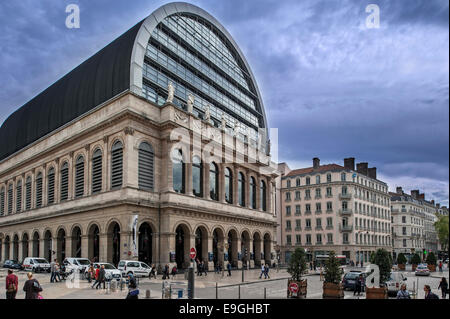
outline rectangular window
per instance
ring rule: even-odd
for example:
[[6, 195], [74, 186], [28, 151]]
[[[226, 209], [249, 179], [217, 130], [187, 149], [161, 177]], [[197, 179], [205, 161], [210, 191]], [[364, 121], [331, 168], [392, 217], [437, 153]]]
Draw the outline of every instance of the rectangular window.
[[327, 197], [332, 197], [332, 188], [331, 187], [327, 187]]
[[286, 216], [290, 216], [291, 214], [291, 206], [286, 206]]
[[296, 221], [296, 230], [300, 230], [301, 228], [301, 221], [302, 220], [298, 219]]
[[328, 212], [332, 211], [332, 202], [327, 202], [327, 210]]
[[301, 235], [296, 235], [296, 244], [301, 244]]
[[320, 234], [316, 234], [317, 245], [318, 244], [322, 244], [322, 235]]
[[318, 188], [315, 190], [316, 194], [316, 198], [321, 198], [321, 190], [322, 189]]
[[306, 219], [305, 223], [306, 221], [306, 226], [305, 227], [309, 229], [311, 229], [311, 219]]
[[327, 227], [332, 227], [333, 225], [333, 218], [332, 217], [328, 217], [327, 220]]
[[333, 234], [329, 233], [328, 235], [327, 233], [327, 241], [328, 243], [332, 243], [333, 241]]
[[296, 191], [295, 194], [295, 199], [297, 200], [301, 200], [301, 195], [300, 191]]
[[322, 211], [321, 208], [321, 203], [316, 203], [316, 213], [320, 213]]
[[308, 214], [312, 213], [311, 212], [311, 205], [310, 204], [306, 204], [306, 209], [305, 213]]
[[316, 229], [321, 229], [322, 227], [321, 219], [319, 218], [317, 219], [316, 220]]
[[292, 221], [288, 220], [286, 222], [286, 229], [289, 230], [291, 229], [291, 222]]
[[312, 235], [308, 234], [306, 236], [306, 242], [307, 244], [311, 244], [311, 236]]
[[286, 201], [289, 201], [291, 199], [290, 192], [286, 192]]
[[295, 207], [296, 209], [295, 213], [296, 215], [300, 215], [301, 213], [301, 206], [300, 205], [296, 205]]
[[287, 235], [286, 238], [286, 243], [289, 245], [291, 245], [291, 235]]
[[311, 198], [310, 191], [311, 190], [305, 190], [305, 199], [310, 199]]

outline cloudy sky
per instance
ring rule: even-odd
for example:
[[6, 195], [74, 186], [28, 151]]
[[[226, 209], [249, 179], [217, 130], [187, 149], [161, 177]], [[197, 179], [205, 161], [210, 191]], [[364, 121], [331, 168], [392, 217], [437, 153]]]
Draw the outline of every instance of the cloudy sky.
[[[190, 2], [203, 8], [217, 18], [230, 32], [246, 56], [258, 81], [264, 100], [270, 127], [279, 128], [279, 161], [285, 161], [293, 168], [311, 166], [313, 157], [320, 157], [322, 163], [343, 163], [344, 157], [355, 157], [357, 162], [366, 162], [378, 168], [378, 177], [389, 184], [391, 190], [400, 185], [406, 190], [419, 189], [426, 193], [426, 197], [448, 205], [449, 173], [449, 0], [434, 1], [430, 0], [347, 0], [199, 0]], [[113, 40], [167, 1], [139, 0], [1, 0], [0, 5], [0, 124], [12, 112]], [[73, 3], [79, 5], [81, 13], [81, 29], [67, 29], [65, 7]], [[373, 3], [380, 7], [380, 29], [366, 28], [366, 6]]]

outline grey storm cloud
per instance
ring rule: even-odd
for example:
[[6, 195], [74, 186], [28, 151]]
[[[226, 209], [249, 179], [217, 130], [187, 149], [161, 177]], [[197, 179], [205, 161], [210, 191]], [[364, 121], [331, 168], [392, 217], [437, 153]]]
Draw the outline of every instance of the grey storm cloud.
[[[366, 161], [378, 168], [380, 178], [384, 178], [392, 189], [399, 185], [407, 189], [420, 188], [427, 196], [448, 205], [449, 153], [449, 50], [449, 2], [445, 0], [280, 0], [200, 0], [191, 2], [203, 8], [217, 18], [230, 32], [246, 56], [258, 81], [264, 99], [270, 127], [279, 128], [279, 160], [288, 162], [292, 168], [302, 165], [310, 165], [311, 158], [317, 156], [324, 162], [342, 163], [343, 157], [354, 156], [359, 161]], [[0, 123], [16, 109], [166, 2], [142, 0], [101, 0], [21, 1], [5, 0], [0, 3], [0, 76], [2, 87], [0, 94]], [[81, 12], [81, 29], [71, 31], [65, 27], [65, 6], [71, 3], [79, 4]], [[368, 15], [365, 9], [371, 2], [380, 6], [380, 29], [366, 29], [365, 22]]]

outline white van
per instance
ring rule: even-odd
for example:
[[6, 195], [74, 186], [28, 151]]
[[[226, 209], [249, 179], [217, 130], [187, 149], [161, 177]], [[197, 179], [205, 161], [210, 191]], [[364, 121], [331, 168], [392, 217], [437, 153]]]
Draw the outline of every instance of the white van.
[[136, 261], [130, 260], [121, 260], [119, 263], [117, 268], [122, 272], [122, 276], [125, 277], [129, 274], [131, 273], [134, 277], [150, 277], [151, 267], [146, 264], [143, 262]]
[[388, 293], [394, 295], [392, 294], [397, 294], [398, 290], [400, 290], [401, 285], [407, 283], [407, 278], [403, 273], [399, 272], [391, 272], [390, 278], [389, 279], [386, 283], [388, 289]]
[[23, 262], [23, 264], [24, 270], [28, 271], [37, 272], [44, 272], [42, 271], [50, 272], [50, 265], [48, 261], [46, 259], [37, 257], [26, 257]]
[[85, 258], [75, 258], [69, 257], [64, 259], [63, 263], [66, 269], [66, 272], [71, 272], [72, 270], [83, 275], [84, 275], [86, 270], [90, 265], [91, 263], [89, 259]]

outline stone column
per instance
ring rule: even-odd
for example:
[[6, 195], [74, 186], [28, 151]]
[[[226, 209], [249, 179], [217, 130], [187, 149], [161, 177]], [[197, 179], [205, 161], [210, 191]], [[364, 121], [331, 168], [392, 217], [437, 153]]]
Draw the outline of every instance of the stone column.
[[[238, 237], [236, 241], [236, 244], [235, 257], [237, 261], [237, 265], [238, 269], [241, 269], [243, 264], [242, 261], [243, 257], [244, 258], [242, 249], [241, 244], [241, 238]], [[241, 258], [239, 261], [238, 255], [239, 257], [239, 252], [241, 254]]]
[[46, 254], [45, 253], [45, 240], [44, 238], [40, 238], [39, 241], [39, 256], [34, 256], [36, 257], [45, 258]]
[[156, 232], [156, 237], [160, 237], [160, 247], [161, 251], [157, 253], [156, 260], [156, 264], [161, 266], [162, 267], [166, 266], [164, 265], [169, 263], [169, 267], [172, 268], [176, 263], [175, 261], [173, 262], [170, 261], [170, 252], [171, 252], [175, 253], [176, 249], [175, 240], [176, 234], [174, 233], [169, 233], [171, 232], [163, 233], [163, 231], [160, 235]]
[[25, 243], [21, 240], [19, 240], [18, 243], [18, 261], [21, 262], [23, 261], [23, 243]]
[[219, 188], [219, 202], [224, 203], [226, 203], [225, 196], [225, 167], [226, 167], [223, 163], [219, 163], [218, 165], [219, 173], [219, 182], [218, 180]]
[[99, 249], [99, 261], [103, 261], [110, 262], [110, 261], [106, 259], [108, 258], [107, 251], [109, 243], [108, 240], [108, 234], [106, 233], [100, 233], [99, 236], [99, 242], [100, 240]]
[[32, 238], [30, 239], [29, 237], [28, 244], [28, 256], [31, 257], [40, 257], [38, 256], [33, 256], [33, 246], [34, 242]]
[[85, 234], [87, 235], [81, 235], [81, 257], [84, 258], [88, 258], [89, 260], [89, 235]]
[[124, 163], [123, 170], [123, 187], [127, 187], [129, 186], [138, 188], [138, 150], [134, 146], [134, 129], [130, 127], [126, 127], [124, 130], [124, 140], [125, 146], [124, 144], [123, 163]]
[[206, 249], [206, 257], [204, 258], [208, 258], [206, 261], [207, 263], [208, 270], [213, 270], [214, 268], [214, 261], [209, 261], [209, 255], [209, 253], [213, 253], [213, 236], [208, 236], [207, 241], [207, 246], [205, 250], [204, 248], [204, 252]]
[[66, 244], [65, 249], [65, 256], [68, 257], [74, 257], [76, 256], [72, 256], [73, 244], [73, 237], [71, 236], [67, 236], [66, 234], [65, 241]]
[[[50, 259], [52, 260], [56, 258], [58, 258], [58, 247], [57, 237], [52, 237], [51, 240], [51, 257]], [[57, 261], [60, 262], [60, 260]]]
[[132, 232], [130, 231], [122, 231], [121, 229], [120, 234], [120, 259], [128, 259], [128, 251], [131, 251], [131, 246], [132, 240], [131, 235], [132, 237]]
[[249, 247], [248, 256], [250, 267], [250, 268], [254, 268], [255, 266], [255, 255], [253, 259], [251, 259], [251, 255], [254, 253], [253, 248], [253, 239], [254, 238], [250, 237], [249, 242]]

